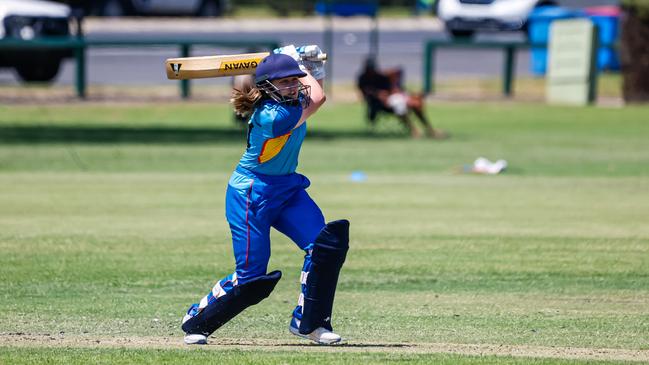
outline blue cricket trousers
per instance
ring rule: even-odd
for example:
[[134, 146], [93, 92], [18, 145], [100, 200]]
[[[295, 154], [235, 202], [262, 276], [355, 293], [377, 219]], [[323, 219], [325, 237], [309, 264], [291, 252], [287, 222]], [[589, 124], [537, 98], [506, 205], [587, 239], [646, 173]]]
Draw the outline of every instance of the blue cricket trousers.
[[311, 184], [307, 177], [297, 173], [277, 176], [257, 174], [238, 166], [230, 178], [226, 196], [226, 217], [231, 229], [234, 254], [236, 262], [236, 279], [240, 285], [255, 277], [266, 274], [271, 252], [270, 245], [270, 228], [273, 227], [290, 238], [303, 250], [312, 243], [326, 224], [322, 212], [305, 190]]
[[207, 295], [198, 303], [191, 306], [188, 315], [195, 315], [200, 311], [229, 293], [233, 288], [254, 278], [266, 274], [271, 252], [270, 245], [270, 228], [274, 228], [291, 238], [305, 253], [300, 281], [301, 285], [301, 293], [298, 299], [298, 303], [293, 313], [293, 320], [301, 320], [304, 297], [306, 290], [306, 279], [311, 266], [310, 250], [314, 241], [325, 225], [324, 217], [320, 209], [304, 190], [311, 184], [304, 175], [295, 173], [288, 175], [276, 176], [257, 174], [238, 166], [233, 173], [229, 182], [226, 195], [226, 217], [231, 229], [234, 255], [236, 263], [235, 272], [218, 281]]

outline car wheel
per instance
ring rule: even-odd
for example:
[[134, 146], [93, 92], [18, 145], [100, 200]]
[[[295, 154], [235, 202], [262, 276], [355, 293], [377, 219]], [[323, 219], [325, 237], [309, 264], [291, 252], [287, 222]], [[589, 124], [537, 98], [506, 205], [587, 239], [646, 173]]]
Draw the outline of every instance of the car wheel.
[[529, 42], [529, 21], [526, 21], [521, 28], [521, 30], [525, 38], [526, 39], [524, 40]]
[[221, 14], [221, 9], [220, 4], [218, 0], [204, 0], [199, 10], [198, 14], [199, 16], [212, 17], [220, 16]]
[[60, 67], [61, 61], [60, 59], [50, 59], [45, 61], [27, 62], [22, 63], [16, 66], [16, 70], [22, 81], [29, 82], [51, 82], [57, 75]]
[[558, 5], [556, 1], [550, 0], [542, 0], [537, 3], [535, 7], [548, 6], [556, 6]]
[[466, 30], [450, 29], [450, 34], [451, 32], [452, 37], [459, 39], [467, 39], [471, 38], [474, 34], [474, 30]]
[[133, 15], [135, 11], [134, 7], [130, 0], [104, 0], [102, 3], [100, 12], [102, 16], [115, 17]]

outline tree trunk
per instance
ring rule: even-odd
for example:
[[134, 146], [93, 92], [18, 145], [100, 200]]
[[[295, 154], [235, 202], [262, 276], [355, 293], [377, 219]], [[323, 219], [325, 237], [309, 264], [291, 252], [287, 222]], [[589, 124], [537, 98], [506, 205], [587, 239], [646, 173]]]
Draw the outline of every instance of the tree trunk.
[[626, 9], [626, 16], [623, 18], [621, 36], [621, 47], [620, 52], [623, 80], [623, 97], [626, 102], [649, 102], [649, 21], [640, 17], [636, 9], [630, 7]]

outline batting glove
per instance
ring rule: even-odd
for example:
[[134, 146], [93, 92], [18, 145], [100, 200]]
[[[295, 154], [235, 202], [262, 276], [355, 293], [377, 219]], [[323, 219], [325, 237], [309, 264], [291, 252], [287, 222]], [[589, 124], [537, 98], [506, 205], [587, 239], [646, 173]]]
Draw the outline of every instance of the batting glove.
[[272, 53], [279, 54], [285, 54], [291, 57], [298, 62], [299, 66], [302, 71], [306, 71], [306, 67], [303, 63], [299, 53], [294, 45], [290, 45], [274, 49]]
[[326, 55], [318, 45], [305, 45], [296, 48], [301, 58], [303, 63], [309, 71], [314, 78], [318, 80], [324, 79], [326, 75], [325, 63]]
[[324, 60], [325, 56], [324, 52], [321, 49], [318, 45], [307, 45], [303, 46], [297, 47], [297, 51], [303, 60], [312, 61], [320, 61]]
[[320, 80], [325, 78], [326, 74], [325, 63], [325, 61], [314, 61], [302, 60], [303, 63], [310, 73], [316, 80]]

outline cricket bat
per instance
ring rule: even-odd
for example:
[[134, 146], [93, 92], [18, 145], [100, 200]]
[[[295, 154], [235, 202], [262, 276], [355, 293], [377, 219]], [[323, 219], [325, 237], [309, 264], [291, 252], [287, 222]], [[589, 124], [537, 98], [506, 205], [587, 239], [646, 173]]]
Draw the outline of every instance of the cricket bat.
[[[229, 55], [194, 57], [174, 58], [166, 59], [165, 64], [166, 72], [168, 79], [175, 80], [179, 80], [222, 77], [249, 74], [254, 74], [256, 68], [263, 58], [269, 55], [269, 52], [262, 52], [258, 53], [250, 53]], [[326, 54], [322, 54], [318, 56], [318, 60], [326, 60]]]

